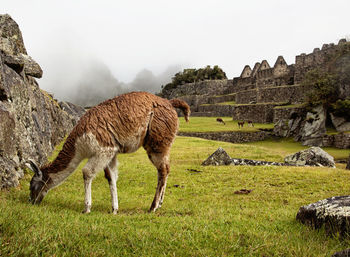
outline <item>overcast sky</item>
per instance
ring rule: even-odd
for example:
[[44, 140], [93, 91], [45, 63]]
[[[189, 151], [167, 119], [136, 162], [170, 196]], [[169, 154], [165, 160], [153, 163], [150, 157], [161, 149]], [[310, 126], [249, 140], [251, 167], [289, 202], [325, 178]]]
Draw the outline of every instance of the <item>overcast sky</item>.
[[38, 81], [41, 87], [60, 96], [63, 92], [67, 93], [81, 77], [85, 69], [91, 71], [91, 63], [98, 63], [105, 66], [119, 82], [131, 83], [141, 71], [149, 70], [156, 76], [164, 77], [183, 68], [199, 68], [208, 65], [218, 65], [223, 68], [229, 78], [239, 76], [244, 66], [248, 64], [252, 67], [255, 62], [267, 59], [271, 66], [279, 55], [283, 55], [288, 64], [295, 63], [295, 56], [303, 52], [308, 53], [316, 47], [321, 47], [323, 43], [337, 43], [340, 38], [350, 37], [350, 0], [296, 0], [292, 1], [276, 0], [247, 0], [243, 1], [225, 0], [177, 0], [173, 1], [161, 0], [136, 1], [132, 0], [101, 0], [97, 1], [87, 0], [62, 0], [58, 1], [36, 0], [1, 0], [1, 13], [9, 13], [20, 26], [28, 53], [39, 63], [44, 71], [44, 77]]

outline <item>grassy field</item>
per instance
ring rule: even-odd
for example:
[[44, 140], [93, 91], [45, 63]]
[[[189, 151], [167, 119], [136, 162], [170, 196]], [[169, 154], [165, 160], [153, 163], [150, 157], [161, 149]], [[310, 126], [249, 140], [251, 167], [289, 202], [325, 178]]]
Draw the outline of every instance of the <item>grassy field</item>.
[[[336, 251], [350, 247], [350, 240], [341, 241], [336, 237], [328, 237], [323, 229], [314, 230], [297, 222], [295, 217], [299, 207], [331, 196], [350, 194], [350, 172], [344, 169], [344, 165], [339, 165], [337, 169], [302, 167], [261, 167], [237, 166], [203, 167], [199, 164], [221, 145], [233, 157], [282, 161], [285, 155], [293, 152], [299, 147], [289, 142], [287, 148], [275, 142], [242, 145], [210, 141], [202, 139], [177, 137], [171, 152], [171, 165], [172, 169], [168, 182], [164, 205], [155, 213], [147, 213], [154, 195], [156, 183], [156, 171], [149, 161], [143, 149], [128, 155], [120, 155], [118, 190], [120, 208], [117, 216], [111, 214], [110, 195], [108, 185], [101, 172], [93, 182], [93, 200], [92, 213], [87, 215], [81, 214], [84, 206], [83, 179], [80, 171], [82, 166], [60, 186], [50, 191], [40, 206], [33, 206], [28, 203], [30, 173], [26, 174], [19, 188], [1, 192], [0, 197], [0, 256], [329, 256]], [[233, 192], [244, 188], [254, 190], [249, 195], [237, 195]], [[343, 151], [345, 156], [350, 150]]]
[[216, 119], [218, 117], [190, 117], [190, 122], [186, 123], [183, 117], [180, 117], [180, 132], [212, 132], [235, 131], [245, 131], [249, 132], [258, 131], [259, 128], [266, 129], [273, 129], [273, 123], [267, 124], [254, 123], [254, 127], [248, 127], [246, 122], [241, 130], [238, 126], [237, 121], [232, 120], [232, 117], [220, 117], [225, 121], [226, 125], [217, 122]]

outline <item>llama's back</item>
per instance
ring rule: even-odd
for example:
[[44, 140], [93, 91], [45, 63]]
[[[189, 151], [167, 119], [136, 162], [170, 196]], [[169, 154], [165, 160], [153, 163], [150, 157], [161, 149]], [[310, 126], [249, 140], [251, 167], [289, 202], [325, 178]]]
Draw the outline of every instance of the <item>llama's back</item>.
[[158, 148], [165, 144], [171, 144], [178, 128], [178, 121], [176, 112], [168, 100], [156, 96], [145, 92], [134, 92], [122, 95], [108, 100], [90, 109], [80, 120], [71, 133], [74, 137], [83, 139], [87, 144], [82, 148], [93, 147], [93, 143], [88, 142], [91, 138], [95, 138], [99, 146], [117, 148], [119, 152], [131, 152], [136, 151], [141, 145], [150, 144], [153, 148]]

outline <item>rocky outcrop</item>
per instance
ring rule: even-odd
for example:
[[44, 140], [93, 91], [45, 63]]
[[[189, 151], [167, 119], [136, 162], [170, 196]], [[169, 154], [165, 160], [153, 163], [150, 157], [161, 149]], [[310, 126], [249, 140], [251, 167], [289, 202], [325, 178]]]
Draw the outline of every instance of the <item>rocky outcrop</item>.
[[216, 151], [205, 160], [201, 165], [206, 166], [212, 165], [216, 166], [221, 165], [239, 165], [260, 166], [272, 166], [270, 165], [279, 166], [291, 166], [291, 165], [284, 163], [273, 162], [254, 160], [235, 158], [231, 158], [223, 148], [219, 147]]
[[86, 112], [84, 108], [82, 107], [69, 102], [67, 102], [61, 101], [63, 102], [59, 102], [59, 104], [60, 108], [68, 114], [73, 122], [74, 126], [75, 125], [82, 115]]
[[348, 121], [343, 117], [338, 117], [331, 113], [330, 112], [330, 117], [333, 124], [335, 128], [338, 132], [343, 132], [350, 131], [350, 122]]
[[23, 170], [25, 166], [25, 162], [30, 158], [41, 164], [45, 163], [48, 155], [52, 152], [54, 146], [58, 144], [73, 127], [75, 120], [68, 115], [49, 94], [39, 88], [38, 84], [33, 77], [42, 77], [42, 71], [40, 67], [32, 58], [28, 56], [24, 46], [22, 36], [17, 24], [9, 15], [0, 15], [0, 189], [18, 185], [20, 179], [23, 175]]
[[301, 140], [303, 144], [303, 145], [314, 146], [322, 146], [322, 139], [323, 137], [326, 133], [326, 112], [322, 105], [317, 107], [312, 110], [312, 111], [307, 113], [305, 123], [303, 128], [301, 132]]
[[297, 152], [297, 153], [285, 157], [285, 163], [287, 163], [291, 165], [302, 166], [306, 166], [304, 165], [310, 166], [333, 167], [334, 169], [335, 165], [334, 158], [326, 152], [319, 147], [311, 147], [311, 148]]
[[296, 217], [297, 220], [316, 229], [321, 228], [323, 225], [328, 235], [340, 234], [341, 237], [348, 236], [350, 231], [350, 196], [337, 196], [326, 199], [307, 205], [300, 207]]
[[216, 166], [223, 165], [229, 165], [231, 162], [231, 158], [223, 148], [219, 147], [216, 151], [207, 158], [201, 165], [206, 166], [212, 165]]

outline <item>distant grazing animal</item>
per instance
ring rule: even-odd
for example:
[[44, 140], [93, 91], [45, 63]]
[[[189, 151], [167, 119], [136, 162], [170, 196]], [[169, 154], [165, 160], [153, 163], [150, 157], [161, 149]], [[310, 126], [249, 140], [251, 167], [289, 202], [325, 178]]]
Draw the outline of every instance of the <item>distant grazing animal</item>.
[[169, 159], [170, 149], [178, 129], [178, 118], [174, 106], [179, 108], [184, 112], [185, 118], [188, 122], [190, 111], [189, 107], [183, 100], [167, 100], [146, 92], [132, 92], [108, 100], [90, 109], [83, 115], [66, 140], [62, 149], [54, 161], [40, 168], [33, 161], [29, 161], [30, 167], [35, 173], [30, 183], [30, 201], [34, 204], [39, 204], [50, 189], [54, 188], [64, 181], [76, 168], [83, 159], [89, 159], [82, 170], [85, 188], [85, 209], [82, 213], [89, 213], [91, 209], [91, 186], [93, 178], [100, 170], [104, 170], [110, 188], [113, 214], [117, 214], [118, 206], [117, 189], [116, 184], [118, 176], [117, 167], [117, 154], [122, 153], [132, 153], [142, 146], [146, 151], [149, 158], [158, 171], [158, 182], [155, 195], [149, 211], [154, 211], [162, 205], [164, 197], [167, 179], [170, 169]]
[[240, 122], [239, 120], [238, 125], [238, 127], [241, 128], [243, 128], [245, 122], [244, 121]]
[[216, 121], [220, 123], [223, 123], [225, 126], [225, 123], [222, 118], [217, 118]]
[[253, 127], [254, 127], [254, 125], [252, 121], [250, 119], [248, 122], [248, 126]]

